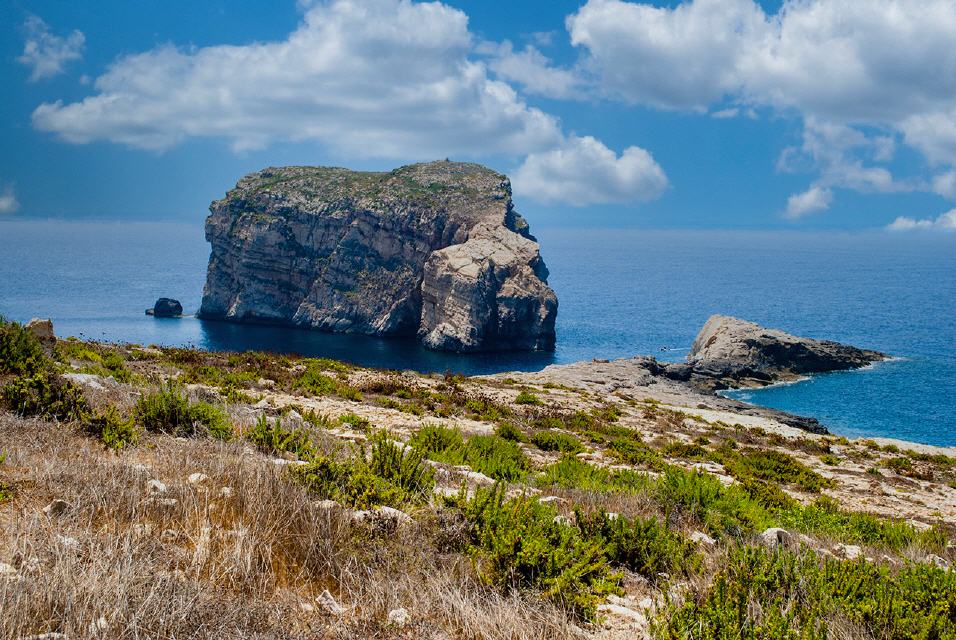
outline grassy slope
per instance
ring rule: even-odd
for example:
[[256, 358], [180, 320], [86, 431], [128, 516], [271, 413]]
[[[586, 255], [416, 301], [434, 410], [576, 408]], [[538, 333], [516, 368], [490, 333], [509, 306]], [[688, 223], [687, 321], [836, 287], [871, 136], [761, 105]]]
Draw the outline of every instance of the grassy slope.
[[[80, 370], [120, 380], [88, 391], [78, 420], [0, 414], [0, 563], [0, 635], [11, 638], [55, 630], [71, 637], [370, 637], [555, 638], [585, 635], [691, 637], [778, 637], [787, 629], [839, 637], [951, 637], [956, 631], [956, 593], [951, 574], [931, 563], [954, 560], [951, 512], [926, 519], [931, 529], [860, 512], [848, 488], [865, 479], [910, 490], [926, 504], [952, 491], [954, 460], [817, 438], [790, 441], [761, 430], [691, 418], [659, 403], [591, 396], [576, 389], [452, 377], [427, 377], [359, 369], [334, 362], [255, 354], [220, 354], [61, 341], [52, 360], [25, 366], [17, 354], [37, 353], [6, 325], [7, 351], [0, 334], [0, 383], [21, 383], [39, 371]], [[403, 526], [381, 517], [355, 521], [354, 510], [381, 504], [399, 507], [414, 518]], [[788, 551], [761, 551], [758, 534], [768, 526], [784, 526], [794, 537]], [[327, 588], [347, 611], [328, 616], [314, 599]], [[405, 607], [412, 619], [404, 628], [388, 622], [388, 612]], [[41, 509], [56, 498], [70, 503], [64, 514], [49, 517]], [[861, 545], [861, 560], [842, 560], [840, 544]], [[169, 415], [185, 416], [190, 428], [162, 428]], [[876, 617], [886, 601], [911, 603]], [[162, 480], [167, 492], [150, 494], [149, 479]], [[692, 541], [701, 532], [716, 539], [714, 547]], [[834, 574], [857, 588], [832, 588]], [[411, 452], [394, 448], [393, 440], [411, 442]], [[493, 478], [504, 482], [497, 493], [486, 485]], [[194, 485], [188, 479], [196, 472], [209, 477]]]

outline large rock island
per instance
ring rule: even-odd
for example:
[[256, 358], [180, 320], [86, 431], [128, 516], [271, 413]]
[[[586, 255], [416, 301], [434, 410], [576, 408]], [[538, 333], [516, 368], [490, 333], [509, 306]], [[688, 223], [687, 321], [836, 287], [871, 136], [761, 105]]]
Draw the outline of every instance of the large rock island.
[[329, 167], [273, 167], [245, 176], [224, 199], [212, 202], [205, 232], [212, 249], [199, 318], [292, 325], [323, 330], [385, 336], [416, 336], [429, 348], [456, 351], [511, 350], [553, 350], [557, 298], [546, 282], [548, 271], [525, 221], [514, 209], [508, 177], [476, 164], [443, 161], [405, 166], [390, 172], [361, 172]]

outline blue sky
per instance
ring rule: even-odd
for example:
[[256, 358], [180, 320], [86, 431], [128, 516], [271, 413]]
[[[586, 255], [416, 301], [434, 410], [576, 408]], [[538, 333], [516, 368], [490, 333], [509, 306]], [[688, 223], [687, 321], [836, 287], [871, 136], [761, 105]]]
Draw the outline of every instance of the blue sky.
[[854, 229], [892, 226], [899, 231], [949, 231], [956, 225], [956, 4], [948, 0], [806, 0], [791, 3], [720, 0], [651, 3], [610, 0], [493, 3], [476, 1], [423, 4], [393, 0], [355, 0], [264, 2], [105, 1], [82, 3], [0, 0], [0, 77], [6, 92], [0, 107], [0, 216], [202, 220], [210, 200], [220, 197], [242, 174], [273, 164], [331, 164], [362, 169], [388, 169], [405, 163], [445, 157], [482, 162], [511, 175], [519, 209], [536, 225], [734, 228]]

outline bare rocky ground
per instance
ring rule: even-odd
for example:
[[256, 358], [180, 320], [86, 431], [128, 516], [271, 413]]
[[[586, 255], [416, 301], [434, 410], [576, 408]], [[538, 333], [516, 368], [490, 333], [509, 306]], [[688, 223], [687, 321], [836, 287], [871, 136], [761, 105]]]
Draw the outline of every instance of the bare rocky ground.
[[[236, 436], [229, 441], [144, 432], [135, 445], [108, 450], [78, 424], [0, 413], [0, 485], [9, 491], [0, 508], [0, 636], [12, 638], [512, 638], [645, 638], [659, 612], [706, 587], [733, 545], [804, 545], [825, 555], [887, 563], [919, 562], [948, 566], [954, 559], [952, 522], [956, 522], [956, 450], [811, 434], [788, 425], [789, 417], [704, 393], [648, 370], [645, 359], [552, 366], [542, 371], [469, 378], [371, 370], [328, 362], [275, 356], [212, 354], [193, 351], [60, 342], [61, 359], [94, 408], [112, 406], [131, 415], [139, 398], [167, 380], [179, 380], [191, 398], [224, 405]], [[506, 421], [525, 434], [520, 447], [532, 465], [528, 475], [509, 484], [509, 494], [534, 494], [571, 521], [576, 511], [601, 509], [628, 517], [656, 516], [697, 544], [703, 568], [690, 576], [643, 576], [624, 570], [621, 594], [606, 599], [594, 621], [579, 620], [534, 593], [495, 588], [478, 577], [475, 556], [462, 552], [460, 524], [443, 505], [441, 496], [492, 484], [494, 479], [469, 467], [433, 462], [438, 482], [432, 502], [402, 512], [353, 510], [309, 494], [289, 477], [296, 456], [252, 446], [243, 436], [263, 416], [309, 432], [320, 452], [363, 446], [374, 429], [386, 429], [398, 442], [407, 442], [422, 426], [440, 424], [469, 435], [494, 433]], [[782, 452], [828, 481], [816, 492], [780, 482], [782, 490], [803, 505], [828, 496], [847, 512], [867, 512], [924, 530], [934, 526], [950, 541], [942, 548], [846, 543], [830, 532], [753, 532], [733, 539], [714, 535], [693, 518], [661, 512], [650, 494], [549, 486], [538, 477], [563, 454], [534, 446], [532, 437], [541, 427], [577, 437], [584, 449], [572, 455], [598, 468], [632, 470], [655, 479], [665, 464], [703, 472], [730, 486], [740, 481], [711, 454], [724, 444], [741, 451]], [[625, 429], [651, 453], [639, 462], [630, 461], [593, 433], [601, 426]], [[320, 390], [299, 383], [310, 370], [335, 383]], [[574, 416], [592, 416], [578, 428]]]

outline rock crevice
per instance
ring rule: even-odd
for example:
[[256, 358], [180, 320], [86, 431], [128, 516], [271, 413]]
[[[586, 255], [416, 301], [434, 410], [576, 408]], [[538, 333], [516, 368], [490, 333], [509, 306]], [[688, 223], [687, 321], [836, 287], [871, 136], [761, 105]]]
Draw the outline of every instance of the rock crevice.
[[508, 178], [479, 165], [446, 161], [406, 166], [390, 172], [357, 172], [339, 168], [309, 167], [271, 168], [245, 176], [225, 198], [211, 204], [205, 235], [212, 247], [200, 318], [293, 325], [323, 330], [385, 336], [416, 336], [429, 348], [454, 351], [513, 350], [553, 350], [557, 298], [546, 283], [547, 273], [537, 242], [513, 206]]

